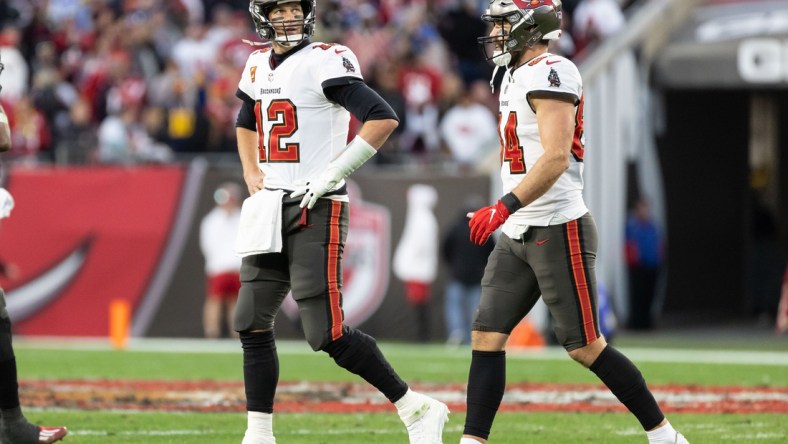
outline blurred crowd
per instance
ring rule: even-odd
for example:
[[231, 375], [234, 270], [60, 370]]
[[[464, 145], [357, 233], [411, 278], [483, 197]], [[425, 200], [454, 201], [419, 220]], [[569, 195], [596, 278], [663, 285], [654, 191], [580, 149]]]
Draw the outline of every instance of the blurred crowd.
[[[6, 160], [25, 163], [92, 164], [107, 163], [126, 164], [171, 162], [206, 153], [235, 153], [235, 120], [241, 101], [234, 96], [247, 55], [255, 49], [247, 42], [260, 40], [252, 27], [247, 0], [0, 0], [0, 56], [5, 65], [0, 100], [6, 109], [12, 129], [13, 147]], [[345, 43], [358, 55], [365, 80], [391, 104], [403, 122], [376, 159], [380, 163], [449, 162], [462, 168], [471, 167], [498, 142], [496, 127], [497, 104], [489, 86], [492, 67], [482, 57], [475, 39], [489, 31], [479, 18], [487, 4], [487, 0], [317, 0], [318, 26], [314, 41]], [[575, 59], [600, 40], [619, 31], [625, 22], [621, 0], [564, 0], [565, 35], [552, 51]]]

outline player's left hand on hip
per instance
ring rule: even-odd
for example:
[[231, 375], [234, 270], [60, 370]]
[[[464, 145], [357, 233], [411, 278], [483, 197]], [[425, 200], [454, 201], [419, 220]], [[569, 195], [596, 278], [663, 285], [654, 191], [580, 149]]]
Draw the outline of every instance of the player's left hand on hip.
[[306, 206], [309, 209], [313, 208], [318, 199], [326, 193], [334, 188], [344, 177], [341, 171], [337, 168], [328, 167], [319, 177], [306, 183], [306, 185], [297, 187], [289, 196], [292, 198], [303, 196], [302, 200], [299, 205], [302, 209]]
[[471, 241], [478, 245], [484, 245], [490, 235], [498, 229], [506, 220], [511, 214], [510, 210], [500, 199], [496, 204], [482, 208], [472, 213], [467, 213], [470, 218], [469, 225], [471, 231], [470, 236]]

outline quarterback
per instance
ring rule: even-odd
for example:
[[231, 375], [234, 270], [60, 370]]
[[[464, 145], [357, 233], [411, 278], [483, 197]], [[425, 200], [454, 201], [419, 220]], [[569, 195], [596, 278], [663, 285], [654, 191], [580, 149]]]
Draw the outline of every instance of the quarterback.
[[[243, 244], [241, 286], [233, 323], [242, 343], [248, 422], [243, 444], [275, 444], [272, 421], [279, 368], [274, 336], [274, 320], [289, 290], [297, 303], [306, 340], [315, 351], [324, 351], [341, 367], [363, 378], [394, 404], [405, 426], [411, 443], [440, 444], [444, 424], [448, 419], [447, 405], [409, 389], [382, 354], [372, 337], [343, 323], [341, 256], [348, 231], [348, 198], [344, 178], [373, 156], [399, 123], [391, 107], [363, 82], [358, 61], [350, 47], [310, 41], [315, 25], [315, 0], [252, 0], [249, 10], [259, 36], [271, 44], [252, 52], [242, 74], [237, 93], [243, 104], [236, 123], [238, 148], [250, 196], [244, 204], [240, 233], [244, 233], [244, 213], [253, 200], [267, 203], [265, 215], [280, 217], [271, 223], [270, 234], [277, 239], [258, 249], [247, 247], [242, 234], [235, 245]], [[350, 113], [363, 123], [354, 139], [347, 144]]]
[[583, 112], [584, 100], [581, 77], [575, 65], [568, 59], [548, 52], [549, 41], [560, 37], [561, 0], [489, 0], [489, 8], [481, 18], [492, 25], [490, 35], [479, 38], [479, 43], [493, 52], [487, 58], [506, 70], [500, 89], [499, 133], [501, 144], [501, 174], [504, 196], [494, 204], [469, 214], [472, 241], [482, 245], [499, 226], [502, 232], [489, 258], [482, 281], [482, 296], [472, 327], [472, 355], [467, 390], [467, 415], [461, 444], [486, 443], [505, 390], [506, 342], [513, 329], [542, 296], [553, 318], [556, 336], [571, 358], [591, 370], [632, 413], [643, 427], [650, 443], [680, 444], [688, 442], [666, 419], [636, 366], [626, 357], [607, 343], [600, 333], [595, 272], [597, 241], [596, 226], [582, 198], [584, 157]]

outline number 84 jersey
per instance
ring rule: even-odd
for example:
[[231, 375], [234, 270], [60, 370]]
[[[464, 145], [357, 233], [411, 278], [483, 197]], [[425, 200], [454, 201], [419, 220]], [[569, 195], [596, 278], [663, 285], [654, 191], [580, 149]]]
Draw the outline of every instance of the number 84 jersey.
[[[279, 65], [274, 67], [271, 48], [260, 49], [250, 54], [239, 84], [239, 97], [248, 100], [243, 94], [254, 101], [258, 143], [259, 165], [265, 176], [265, 187], [291, 190], [322, 173], [328, 163], [339, 155], [347, 143], [350, 116], [348, 111], [327, 99], [323, 92], [323, 83], [343, 79], [362, 78], [356, 56], [345, 46], [312, 42], [290, 54]], [[343, 181], [336, 188], [343, 186]]]
[[504, 195], [521, 182], [544, 152], [539, 133], [536, 114], [531, 101], [535, 98], [551, 98], [574, 101], [576, 108], [575, 130], [571, 150], [570, 165], [551, 188], [536, 200], [509, 217], [503, 228], [504, 233], [517, 233], [516, 225], [545, 226], [569, 221], [580, 217], [588, 211], [582, 198], [584, 142], [583, 131], [583, 100], [582, 81], [578, 70], [572, 62], [561, 56], [545, 53], [514, 69], [507, 70], [500, 88], [499, 134], [501, 141], [501, 174]]

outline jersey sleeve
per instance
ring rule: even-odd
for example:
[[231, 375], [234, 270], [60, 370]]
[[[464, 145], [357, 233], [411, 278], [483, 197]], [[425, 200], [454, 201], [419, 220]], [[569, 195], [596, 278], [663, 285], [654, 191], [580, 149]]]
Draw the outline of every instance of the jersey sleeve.
[[256, 75], [257, 65], [259, 59], [260, 50], [259, 50], [252, 53], [247, 60], [238, 85], [238, 90], [235, 95], [246, 101], [255, 99], [253, 82]]
[[553, 97], [557, 99], [573, 101], [575, 104], [579, 103], [582, 93], [582, 80], [578, 69], [572, 62], [565, 58], [560, 56], [551, 55], [539, 61], [534, 67], [534, 73], [528, 93], [528, 98], [529, 104], [533, 108], [531, 101], [532, 98], [548, 98]]
[[317, 51], [320, 57], [316, 57], [320, 62], [317, 72], [319, 83], [325, 85], [330, 84], [332, 79], [351, 78], [363, 79], [360, 66], [357, 57], [348, 47], [341, 45], [337, 45], [320, 44], [312, 46], [312, 51]]

